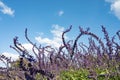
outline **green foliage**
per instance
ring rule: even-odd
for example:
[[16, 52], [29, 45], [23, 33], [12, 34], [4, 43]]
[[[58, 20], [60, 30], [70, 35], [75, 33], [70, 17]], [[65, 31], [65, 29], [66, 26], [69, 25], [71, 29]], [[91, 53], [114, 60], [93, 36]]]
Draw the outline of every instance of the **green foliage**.
[[47, 80], [47, 78], [43, 76], [39, 73], [37, 73], [35, 77], [35, 80]]
[[60, 73], [61, 80], [88, 80], [87, 76], [88, 78], [88, 71], [86, 69], [82, 69], [76, 70], [70, 69], [72, 70], [65, 71], [61, 71], [61, 75]]
[[[60, 75], [60, 79], [58, 80], [94, 80], [92, 78], [88, 78], [89, 74], [90, 76], [89, 70], [81, 68], [82, 69], [76, 70], [71, 69], [69, 70], [61, 71]], [[110, 71], [106, 70], [108, 69], [103, 69], [97, 68], [93, 71], [96, 71], [96, 74], [98, 75], [94, 76], [98, 79], [96, 80], [120, 80], [120, 78], [119, 74], [110, 74]]]
[[11, 67], [14, 68], [18, 68], [19, 66], [19, 60], [15, 60], [17, 61], [11, 63]]

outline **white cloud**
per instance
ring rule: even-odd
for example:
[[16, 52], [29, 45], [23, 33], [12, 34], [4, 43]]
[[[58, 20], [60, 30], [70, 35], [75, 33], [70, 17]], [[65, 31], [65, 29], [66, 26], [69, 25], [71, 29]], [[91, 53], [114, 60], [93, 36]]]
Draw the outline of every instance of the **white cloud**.
[[[36, 57], [33, 52], [32, 50], [33, 46], [32, 44], [28, 43], [23, 43], [22, 45], [29, 53], [31, 55], [35, 58]], [[37, 52], [38, 54], [38, 52], [35, 48], [35, 52]]]
[[116, 16], [116, 18], [117, 16], [119, 20], [120, 18], [120, 0], [115, 2], [111, 5], [111, 11], [113, 11]]
[[[53, 38], [52, 39], [48, 38], [45, 38], [41, 37], [41, 35], [37, 37], [35, 37], [35, 41], [36, 39], [40, 44], [48, 46], [48, 45], [53, 47], [54, 48], [59, 48], [61, 46], [62, 42], [62, 37], [61, 39], [62, 35], [63, 30], [64, 32], [64, 27], [60, 26], [56, 24], [55, 24], [53, 25], [52, 26], [52, 30], [50, 31], [53, 36]], [[9, 58], [11, 57], [11, 59], [15, 61], [16, 60], [19, 58], [19, 54], [16, 54], [8, 52], [3, 52], [2, 54]], [[32, 51], [33, 45], [32, 45], [29, 43], [22, 43], [22, 46], [26, 49], [27, 49], [29, 53], [35, 57], [35, 56]], [[1, 63], [0, 67], [3, 66], [6, 66], [4, 65], [3, 65], [1, 61], [0, 60], [0, 65]], [[67, 38], [67, 36], [64, 37]], [[38, 51], [36, 50], [35, 50], [36, 52]], [[46, 54], [47, 56], [47, 51]], [[42, 34], [44, 34], [43, 32]]]
[[62, 32], [64, 31], [64, 27], [58, 26], [60, 25], [54, 24], [56, 25], [52, 25], [53, 30], [51, 30], [51, 32], [53, 36], [53, 38], [52, 39], [46, 38], [42, 38], [41, 36], [35, 37], [35, 41], [36, 39], [40, 44], [49, 45], [55, 48], [57, 48], [61, 46], [62, 42]]
[[[18, 54], [14, 54], [9, 52], [4, 52], [0, 54], [0, 55], [4, 55], [5, 56], [9, 59], [11, 58], [11, 61], [14, 61], [18, 59], [19, 57], [19, 55]], [[0, 67], [6, 67], [6, 64], [5, 66], [6, 63], [6, 60], [3, 60], [2, 62], [0, 59]], [[5, 64], [4, 65], [3, 61], [5, 62], [5, 63]]]
[[[11, 57], [12, 60], [17, 60], [19, 57], [19, 53], [12, 53], [8, 52], [4, 52], [0, 54], [3, 55], [4, 55], [9, 58]], [[28, 52], [32, 53], [32, 50], [33, 46], [29, 43], [23, 43], [22, 45]]]
[[111, 3], [111, 11], [114, 13], [112, 14], [116, 14], [115, 15], [119, 20], [120, 18], [120, 0], [104, 0], [107, 2]]
[[32, 52], [33, 45], [29, 43], [23, 43], [22, 46], [30, 52]]
[[52, 25], [53, 30], [51, 30], [51, 34], [52, 33], [54, 38], [52, 38], [58, 42], [61, 41], [62, 36], [61, 38], [62, 34], [63, 30], [64, 32], [64, 27], [62, 27], [56, 24], [57, 25]]
[[11, 60], [17, 60], [19, 56], [19, 54], [9, 53], [11, 52], [3, 52], [2, 55], [4, 55], [9, 58], [11, 57]]
[[11, 15], [9, 16], [14, 16], [14, 10], [13, 10], [2, 2], [1, 0], [0, 2], [0, 11], [4, 14]]
[[64, 10], [63, 12], [62, 10], [58, 12], [58, 15], [61, 16], [64, 14]]

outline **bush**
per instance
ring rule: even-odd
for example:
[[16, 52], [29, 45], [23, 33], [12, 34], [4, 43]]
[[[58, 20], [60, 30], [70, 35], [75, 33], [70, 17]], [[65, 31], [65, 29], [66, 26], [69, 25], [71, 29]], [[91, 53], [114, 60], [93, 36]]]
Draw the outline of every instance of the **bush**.
[[[79, 33], [75, 39], [73, 40], [66, 41], [64, 35], [70, 31], [72, 27], [72, 26], [64, 31], [63, 30], [62, 36], [62, 40], [63, 44], [58, 48], [57, 49], [52, 47], [53, 46], [38, 46], [29, 39], [27, 33], [27, 28], [25, 31], [25, 37], [30, 44], [33, 45], [32, 51], [35, 56], [35, 57], [28, 51], [22, 45], [18, 40], [18, 36], [13, 39], [14, 46], [9, 46], [18, 52], [20, 57], [20, 59], [12, 63], [9, 58], [5, 57], [4, 55], [0, 55], [0, 60], [4, 62], [7, 67], [6, 72], [6, 79], [9, 78], [14, 79], [13, 75], [14, 76], [18, 76], [20, 80], [25, 80], [24, 78], [29, 79], [27, 78], [34, 80], [41, 80], [39, 79], [46, 80], [50, 80], [54, 79], [61, 80], [120, 80], [120, 44], [118, 43], [120, 39], [120, 30], [116, 32], [116, 36], [113, 36], [111, 39], [108, 34], [108, 33], [105, 28], [105, 27], [102, 26], [102, 31], [104, 35], [104, 40], [105, 38], [106, 42], [103, 42], [101, 38], [100, 38], [95, 34], [89, 31], [91, 29], [87, 28], [85, 31], [83, 28], [79, 27], [80, 32]], [[89, 36], [88, 40], [89, 44], [87, 45], [85, 45], [83, 41], [83, 43], [78, 43], [79, 39], [85, 35]], [[118, 42], [114, 39], [118, 37]], [[9, 65], [11, 65], [11, 69], [13, 69], [11, 71]], [[46, 57], [46, 53], [47, 51], [48, 55]], [[12, 72], [17, 72], [13, 74], [12, 73]], [[16, 69], [15, 71], [14, 69], [15, 67]]]
[[65, 71], [61, 71], [60, 75], [61, 79], [62, 80], [88, 80], [88, 71], [86, 69], [82, 69], [82, 68], [78, 70], [69, 69], [71, 70]]

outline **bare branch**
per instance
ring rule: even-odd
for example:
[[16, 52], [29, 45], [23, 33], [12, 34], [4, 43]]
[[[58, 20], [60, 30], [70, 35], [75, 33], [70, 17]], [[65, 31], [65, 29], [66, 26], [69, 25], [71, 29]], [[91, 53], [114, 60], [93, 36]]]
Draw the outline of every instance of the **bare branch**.
[[104, 34], [107, 44], [108, 50], [109, 50], [109, 54], [113, 54], [112, 42], [111, 41], [109, 38], [108, 32], [106, 30], [104, 26], [100, 26], [102, 27], [102, 30]]
[[104, 54], [106, 51], [104, 44], [100, 38], [96, 35], [93, 33], [87, 31], [89, 30], [88, 28], [85, 32], [82, 28], [80, 28], [80, 32], [86, 35], [92, 36], [94, 38], [98, 41], [102, 48]]
[[116, 33], [120, 41], [120, 31], [119, 29]]
[[35, 51], [35, 48], [36, 44], [34, 44], [32, 50], [33, 52], [37, 58], [38, 59], [39, 59], [38, 55]]
[[35, 51], [35, 47], [37, 51], [38, 49], [38, 53], [40, 53], [40, 49], [36, 46], [37, 45], [33, 43], [28, 37], [27, 32], [27, 27], [25, 30], [25, 37], [30, 44], [34, 46], [33, 47], [32, 49], [36, 57], [39, 59], [39, 57], [37, 53]]
[[21, 54], [19, 50], [17, 48], [10, 45], [10, 48], [14, 49], [16, 51], [20, 54]]
[[78, 40], [83, 34], [82, 31], [76, 38], [73, 45], [72, 49], [71, 58], [73, 57], [75, 48], [76, 48]]
[[17, 45], [18, 43], [18, 37], [16, 37], [13, 39], [14, 45], [18, 50], [23, 51], [23, 49], [19, 48], [21, 47]]
[[64, 35], [71, 30], [72, 26], [72, 25], [68, 28], [70, 29], [65, 30], [62, 34], [62, 39], [63, 43], [67, 50], [68, 50], [68, 47], [65, 40]]

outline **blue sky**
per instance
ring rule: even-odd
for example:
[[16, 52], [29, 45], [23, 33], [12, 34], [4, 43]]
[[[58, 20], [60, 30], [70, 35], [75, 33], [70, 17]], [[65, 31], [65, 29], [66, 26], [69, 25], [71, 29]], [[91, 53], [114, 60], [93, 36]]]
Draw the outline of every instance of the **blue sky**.
[[78, 27], [80, 26], [84, 28], [89, 27], [90, 27], [91, 31], [97, 34], [102, 37], [103, 35], [101, 32], [101, 27], [99, 26], [103, 25], [107, 28], [108, 32], [113, 36], [114, 35], [116, 31], [120, 29], [120, 0], [0, 0], [0, 38], [1, 36], [0, 43], [0, 53], [8, 55], [7, 53], [12, 54], [10, 55], [14, 54], [14, 50], [10, 49], [9, 46], [13, 44], [13, 41], [12, 41], [15, 36], [19, 36], [19, 39], [25, 46], [30, 47], [30, 46], [26, 41], [24, 37], [24, 32], [25, 28], [28, 28], [28, 33], [31, 39], [32, 40], [41, 44], [48, 44], [52, 45], [53, 44], [59, 46], [61, 32], [68, 28], [69, 28], [70, 25], [74, 25], [73, 26], [72, 30], [66, 37], [74, 38], [75, 35], [79, 33], [79, 31]]

